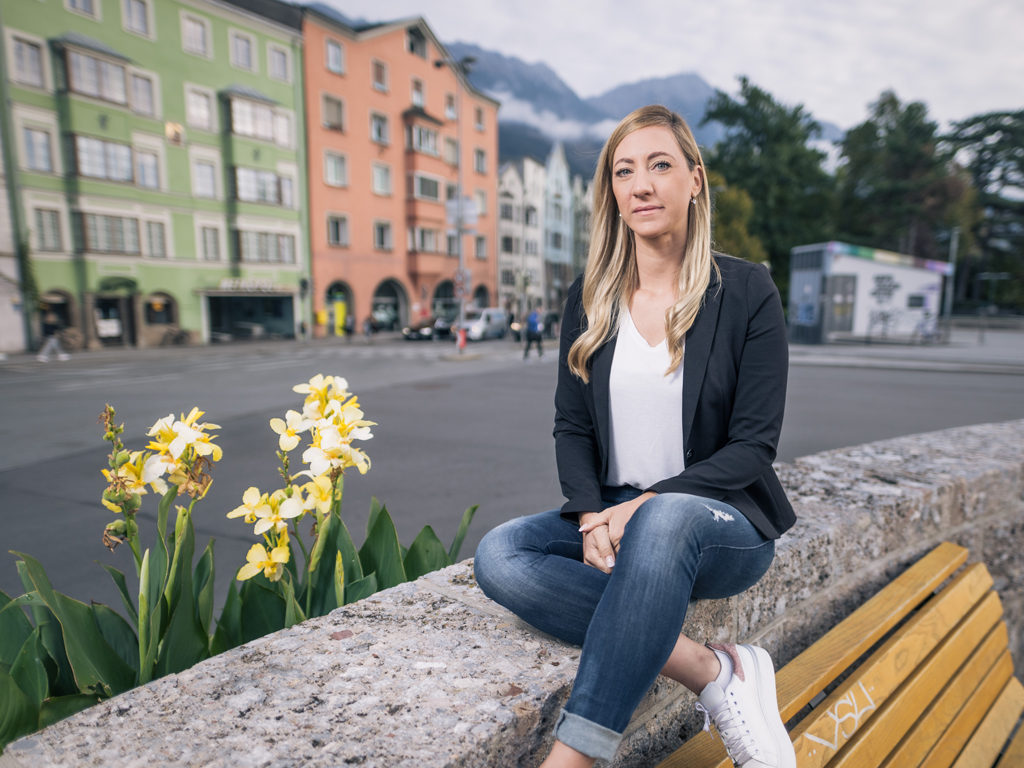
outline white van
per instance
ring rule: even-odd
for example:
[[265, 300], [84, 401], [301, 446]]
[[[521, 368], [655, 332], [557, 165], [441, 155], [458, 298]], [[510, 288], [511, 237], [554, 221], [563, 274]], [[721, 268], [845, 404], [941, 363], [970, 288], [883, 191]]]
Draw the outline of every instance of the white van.
[[507, 328], [507, 316], [504, 310], [500, 308], [487, 308], [476, 310], [467, 310], [466, 321], [467, 337], [472, 340], [481, 340], [489, 338], [504, 338]]

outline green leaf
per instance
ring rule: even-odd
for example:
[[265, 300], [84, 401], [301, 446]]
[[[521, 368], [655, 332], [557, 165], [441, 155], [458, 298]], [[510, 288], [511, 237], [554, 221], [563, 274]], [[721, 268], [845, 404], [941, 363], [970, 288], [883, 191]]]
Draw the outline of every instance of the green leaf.
[[340, 552], [335, 552], [336, 556], [334, 576], [334, 585], [335, 605], [340, 606], [345, 604], [345, 571], [343, 559]]
[[478, 504], [470, 507], [465, 511], [459, 526], [457, 533], [449, 550], [448, 555], [450, 562], [454, 564], [458, 561], [458, 557], [469, 526], [479, 506]]
[[402, 562], [401, 549], [396, 530], [386, 508], [382, 508], [371, 531], [359, 552], [361, 562], [364, 573], [375, 573], [378, 587], [382, 590], [404, 583], [407, 579]]
[[13, 664], [25, 642], [34, 630], [23, 610], [12, 608], [8, 611], [3, 610], [13, 602], [9, 596], [0, 591], [0, 662], [9, 665]]
[[286, 607], [283, 597], [273, 590], [263, 575], [259, 574], [245, 582], [240, 592], [241, 610], [241, 645], [284, 627]]
[[369, 575], [353, 583], [349, 583], [346, 587], [345, 604], [351, 604], [371, 595], [379, 591], [375, 573], [370, 573]]
[[425, 574], [438, 570], [451, 564], [444, 547], [430, 526], [425, 526], [418, 535], [409, 548], [408, 553], [404, 559], [404, 568], [409, 580], [414, 580]]
[[104, 639], [96, 625], [89, 607], [82, 603], [53, 590], [43, 568], [39, 562], [27, 554], [16, 552], [25, 564], [30, 578], [49, 609], [55, 615], [61, 626], [67, 654], [79, 692], [85, 693], [99, 685], [111, 695], [125, 691], [135, 686], [136, 674], [117, 654]]
[[49, 696], [49, 686], [47, 670], [44, 661], [48, 656], [42, 643], [39, 630], [34, 630], [26, 640], [19, 653], [10, 671], [10, 675], [21, 691], [32, 701], [34, 706], [38, 709], [44, 699]]
[[180, 516], [176, 527], [174, 561], [164, 594], [168, 601], [169, 619], [166, 631], [161, 639], [154, 671], [155, 678], [182, 671], [209, 657], [209, 636], [197, 618], [193, 594], [191, 565], [194, 551], [194, 530], [191, 518], [186, 509]]
[[341, 554], [344, 563], [346, 583], [352, 583], [364, 577], [364, 573], [358, 552], [344, 522], [339, 518], [337, 522], [341, 524], [337, 526], [337, 551]]
[[376, 496], [372, 496], [369, 514], [367, 519], [366, 528], [366, 537], [368, 537], [376, 522], [378, 516], [384, 507], [381, 505]]
[[318, 554], [316, 568], [306, 576], [305, 589], [313, 591], [308, 604], [309, 609], [307, 618], [326, 614], [338, 606], [333, 591], [334, 559], [329, 553], [337, 552], [338, 540], [343, 524], [334, 512], [324, 518], [316, 542], [316, 548], [322, 548], [322, 553], [328, 553], [326, 558]]
[[[138, 634], [140, 663], [139, 672], [139, 685], [145, 684], [153, 680], [153, 671], [161, 628], [161, 613], [159, 604], [162, 600], [162, 592], [158, 592], [154, 596], [155, 589], [152, 582], [157, 580], [158, 576], [152, 575], [155, 567], [148, 548], [144, 553], [140, 570], [139, 611], [139, 630]], [[155, 600], [156, 610], [151, 609], [151, 600]]]
[[133, 600], [127, 586], [124, 574], [116, 568], [100, 563], [101, 567], [109, 573], [114, 581], [120, 594], [123, 604], [130, 619], [135, 626], [138, 627], [138, 613]]
[[211, 539], [197, 565], [193, 577], [193, 591], [197, 617], [206, 635], [210, 635], [213, 624], [213, 596], [215, 571], [214, 552], [214, 540]]
[[217, 626], [211, 641], [211, 655], [216, 655], [239, 645], [241, 634], [241, 604], [235, 583], [233, 580], [229, 586], [229, 591], [225, 604], [217, 621]]
[[0, 669], [0, 751], [4, 748], [8, 743], [21, 736], [34, 732], [37, 728], [39, 716], [38, 711], [29, 698], [21, 690], [9, 674]]
[[296, 601], [294, 589], [292, 583], [286, 579], [282, 579], [282, 583], [285, 595], [286, 609], [284, 621], [285, 628], [289, 628], [305, 620], [305, 617], [301, 608]]
[[[174, 548], [171, 556], [168, 576], [164, 591], [164, 595], [169, 611], [173, 612], [181, 596], [181, 592], [186, 582], [191, 591], [192, 557], [194, 553], [194, 535], [189, 539], [188, 534], [190, 518], [188, 510], [180, 506], [175, 525], [174, 540]], [[187, 571], [187, 576], [180, 571]]]
[[330, 537], [332, 524], [333, 514], [323, 516], [321, 521], [317, 525], [317, 536], [313, 546], [308, 567], [308, 572], [313, 573], [316, 569], [325, 550], [325, 547], [331, 539]]
[[94, 705], [102, 699], [94, 694], [74, 694], [70, 695], [49, 698], [43, 702], [39, 712], [38, 725], [40, 729], [44, 728]]
[[139, 667], [139, 642], [135, 633], [126, 620], [105, 604], [92, 603], [91, 607], [96, 624], [104, 638], [126, 664], [138, 673]]

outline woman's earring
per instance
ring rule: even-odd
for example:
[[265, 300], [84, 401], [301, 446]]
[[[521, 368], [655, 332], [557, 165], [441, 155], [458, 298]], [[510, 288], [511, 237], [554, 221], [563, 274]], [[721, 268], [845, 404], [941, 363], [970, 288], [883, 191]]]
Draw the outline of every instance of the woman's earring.
[[692, 205], [696, 205], [696, 196], [692, 196], [694, 197], [691, 197], [691, 203]]
[[621, 211], [618, 215], [619, 218], [623, 218], [622, 217]]

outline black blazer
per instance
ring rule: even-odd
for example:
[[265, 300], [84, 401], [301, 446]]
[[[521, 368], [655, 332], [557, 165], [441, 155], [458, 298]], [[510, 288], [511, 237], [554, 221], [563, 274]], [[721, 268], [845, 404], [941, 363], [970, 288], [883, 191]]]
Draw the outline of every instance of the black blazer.
[[[679, 475], [663, 479], [647, 489], [658, 493], [684, 493], [723, 501], [741, 511], [764, 536], [775, 540], [796, 522], [794, 511], [772, 467], [783, 419], [788, 373], [788, 347], [781, 299], [766, 267], [719, 254], [713, 254], [722, 275], [719, 283], [714, 274], [697, 318], [686, 336], [683, 365], [683, 429], [686, 469]], [[561, 330], [554, 436], [559, 480], [567, 501], [561, 509], [563, 517], [575, 520], [578, 513], [602, 510], [600, 487], [607, 478], [609, 447], [609, 378], [616, 340], [614, 336], [592, 355], [589, 385], [569, 371], [567, 358], [570, 347], [586, 326], [582, 305], [582, 276], [570, 287]]]

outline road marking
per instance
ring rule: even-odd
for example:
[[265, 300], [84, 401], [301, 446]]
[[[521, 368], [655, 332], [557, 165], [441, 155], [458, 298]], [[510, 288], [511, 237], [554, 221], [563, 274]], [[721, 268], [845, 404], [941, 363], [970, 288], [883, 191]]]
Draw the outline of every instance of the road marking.
[[99, 381], [73, 382], [61, 383], [57, 385], [57, 389], [61, 391], [72, 391], [93, 388], [116, 386], [135, 385], [153, 382], [164, 382], [182, 378], [184, 374], [178, 373], [169, 373], [163, 375], [121, 379], [112, 379]]

